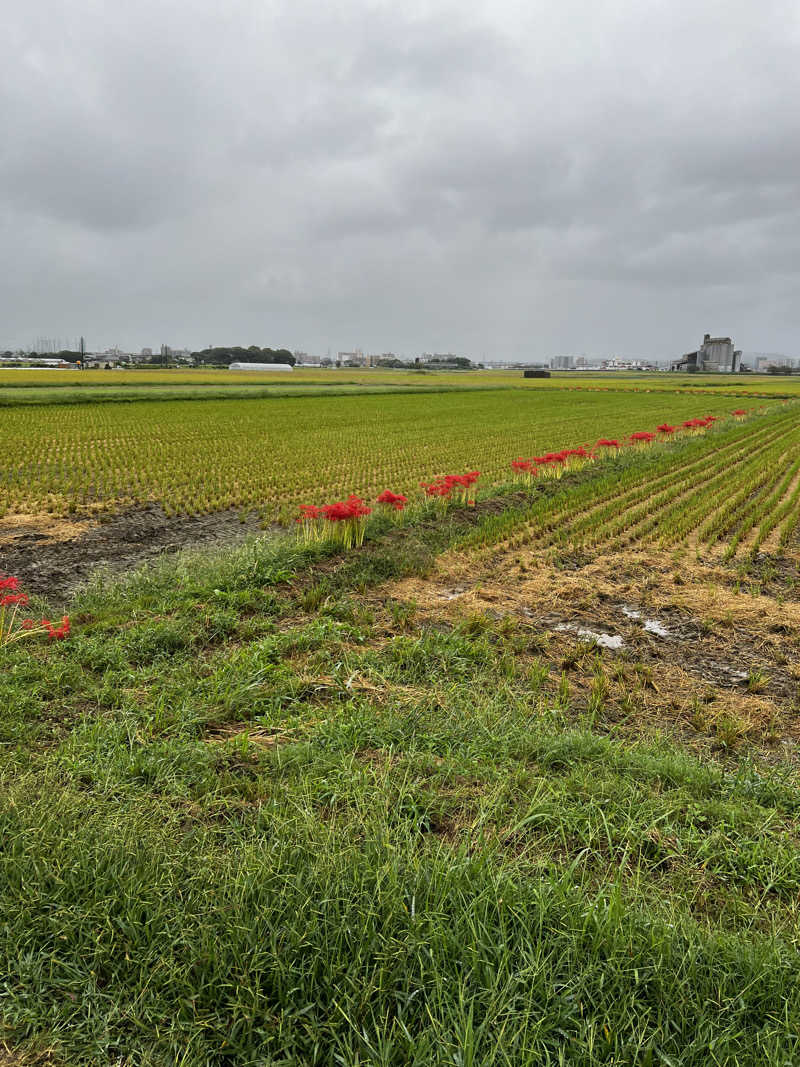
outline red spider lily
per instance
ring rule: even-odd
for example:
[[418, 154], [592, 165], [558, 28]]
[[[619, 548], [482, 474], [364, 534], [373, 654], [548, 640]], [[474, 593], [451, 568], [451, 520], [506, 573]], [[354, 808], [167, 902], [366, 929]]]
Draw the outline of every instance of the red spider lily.
[[658, 433], [667, 434], [672, 434], [676, 431], [677, 427], [666, 423], [657, 426]]
[[67, 615], [62, 616], [61, 625], [56, 625], [44, 618], [38, 623], [29, 618], [24, 618], [16, 626], [16, 621], [20, 608], [30, 603], [27, 594], [19, 591], [19, 578], [0, 574], [0, 591], [7, 590], [0, 598], [0, 648], [28, 636], [46, 633], [49, 640], [62, 640], [70, 634], [70, 621]]
[[443, 482], [425, 483], [420, 481], [420, 486], [424, 489], [427, 496], [432, 497], [440, 497], [445, 498], [449, 496], [452, 488]]
[[738, 419], [742, 418], [742, 417], [746, 416], [747, 412], [745, 409], [737, 409], [732, 412], [732, 416]]
[[697, 434], [701, 433], [710, 426], [717, 420], [717, 416], [707, 416], [700, 418], [696, 418], [685, 421], [682, 425], [682, 428], [693, 434]]
[[548, 452], [541, 456], [534, 457], [534, 461], [540, 468], [541, 475], [546, 478], [559, 478], [563, 475], [564, 467], [568, 453], [568, 449], [560, 452]]
[[421, 486], [429, 497], [438, 498], [444, 501], [449, 500], [455, 489], [457, 496], [463, 503], [467, 503], [469, 498], [469, 488], [479, 479], [481, 471], [470, 471], [462, 475], [447, 475], [438, 480], [431, 483], [420, 482]]
[[620, 449], [622, 446], [619, 440], [613, 439], [601, 438], [596, 442], [596, 447], [603, 448], [609, 448]]
[[646, 431], [638, 431], [630, 435], [629, 439], [633, 446], [645, 446], [651, 444], [657, 434]]
[[0, 607], [13, 606], [11, 605], [25, 606], [29, 601], [27, 594], [21, 593], [11, 593], [0, 597]]
[[532, 459], [527, 459], [519, 457], [511, 462], [511, 468], [517, 474], [528, 478], [531, 482], [539, 475], [539, 468], [536, 462]]
[[70, 624], [68, 616], [63, 615], [60, 627], [44, 618], [41, 621], [41, 627], [47, 631], [48, 635], [48, 640], [63, 640], [70, 632]]
[[372, 511], [359, 496], [351, 494], [346, 500], [323, 506], [320, 510], [324, 519], [331, 523], [335, 524], [336, 535], [346, 549], [354, 545], [359, 546], [363, 543], [365, 532], [365, 524], [364, 520]]
[[564, 450], [561, 454], [568, 469], [573, 470], [577, 470], [582, 468], [595, 459], [595, 453], [587, 449], [585, 446], [581, 445], [576, 448]]
[[396, 494], [387, 489], [382, 492], [376, 499], [376, 503], [384, 504], [392, 508], [398, 512], [402, 512], [408, 503], [408, 498], [402, 494]]
[[325, 523], [334, 524], [335, 536], [347, 548], [363, 543], [365, 528], [364, 520], [372, 511], [361, 498], [351, 494], [346, 500], [320, 506], [312, 505], [300, 505], [300, 515], [294, 520], [301, 528], [301, 536], [305, 543], [319, 540], [326, 536]]
[[321, 534], [321, 527], [318, 522], [322, 517], [322, 509], [314, 505], [301, 505], [299, 509], [300, 513], [294, 522], [301, 527], [301, 533], [303, 541], [307, 544], [320, 538]]
[[346, 522], [369, 515], [372, 510], [361, 498], [352, 495], [345, 500], [322, 506], [321, 511], [323, 517], [330, 522]]

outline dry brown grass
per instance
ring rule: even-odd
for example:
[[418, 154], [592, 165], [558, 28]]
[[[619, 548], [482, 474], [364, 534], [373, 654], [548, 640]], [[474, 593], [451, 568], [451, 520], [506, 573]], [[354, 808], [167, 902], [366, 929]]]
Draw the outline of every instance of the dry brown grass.
[[44, 541], [52, 543], [72, 540], [83, 534], [91, 524], [91, 520], [60, 517], [44, 512], [31, 514], [11, 514], [0, 518], [0, 545], [10, 542], [21, 536], [32, 534]]
[[12, 1048], [4, 1041], [0, 1040], [0, 1067], [68, 1067], [63, 1060], [56, 1060], [51, 1050], [27, 1051]]
[[[641, 550], [598, 555], [581, 566], [565, 557], [555, 565], [529, 545], [494, 553], [447, 554], [427, 578], [409, 578], [380, 591], [372, 604], [376, 611], [387, 598], [416, 604], [415, 621], [420, 626], [463, 626], [470, 620], [485, 617], [488, 626], [503, 626], [503, 619], [533, 635], [529, 654], [518, 654], [521, 667], [528, 655], [550, 670], [547, 686], [555, 696], [564, 672], [575, 709], [602, 708], [602, 717], [635, 730], [667, 728], [687, 738], [697, 734], [728, 749], [745, 742], [763, 745], [800, 740], [797, 682], [800, 678], [800, 603], [736, 590], [732, 570], [717, 559], [702, 561], [687, 552], [676, 554]], [[621, 651], [601, 651], [575, 633], [578, 627], [624, 638]], [[644, 619], [656, 619], [670, 632], [666, 640], [644, 630]], [[623, 606], [641, 613], [639, 620], [624, 615]]]

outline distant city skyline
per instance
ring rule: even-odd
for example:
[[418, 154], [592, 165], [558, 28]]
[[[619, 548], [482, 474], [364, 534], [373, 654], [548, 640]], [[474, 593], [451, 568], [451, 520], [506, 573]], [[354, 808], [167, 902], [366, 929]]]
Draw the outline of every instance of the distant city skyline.
[[[448, 349], [447, 353], [454, 356], [465, 356], [474, 362], [488, 365], [514, 363], [545, 364], [554, 369], [568, 370], [580, 363], [594, 366], [615, 361], [622, 363], [654, 363], [663, 365], [665, 369], [677, 359], [677, 354], [658, 356], [647, 356], [640, 353], [624, 353], [619, 350], [605, 353], [569, 352], [548, 353], [540, 357], [520, 357], [482, 354], [477, 356], [462, 352], [453, 352]], [[417, 352], [401, 352], [383, 348], [372, 351], [356, 346], [348, 350], [327, 346], [323, 351], [315, 352], [289, 345], [286, 347], [305, 362], [317, 362], [326, 358], [336, 359], [357, 354], [372, 358], [391, 356], [405, 361], [412, 361], [421, 356], [442, 355], [429, 349]], [[95, 355], [144, 356], [161, 359], [162, 343], [125, 348], [117, 344], [93, 347], [87, 343], [86, 352]], [[800, 356], [789, 353], [744, 350], [742, 354], [743, 364], [754, 368], [771, 364], [793, 366], [800, 363]], [[78, 351], [77, 347], [72, 349], [65, 343], [60, 347], [64, 339], [39, 337], [33, 344], [14, 347], [0, 344], [0, 353], [7, 351], [34, 352], [45, 355], [67, 350]], [[184, 355], [214, 346], [208, 343], [198, 347], [176, 344], [167, 346], [171, 354]], [[235, 340], [229, 343], [248, 347], [249, 342]], [[79, 340], [72, 340], [71, 344], [79, 345]]]

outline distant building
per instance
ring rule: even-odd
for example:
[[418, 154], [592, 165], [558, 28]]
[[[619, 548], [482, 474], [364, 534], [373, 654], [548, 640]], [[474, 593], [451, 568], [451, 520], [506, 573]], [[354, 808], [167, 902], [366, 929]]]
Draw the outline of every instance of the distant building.
[[670, 370], [688, 373], [738, 373], [741, 368], [741, 351], [734, 349], [733, 343], [730, 337], [715, 337], [705, 334], [702, 344], [698, 350], [686, 354], [670, 364]]
[[794, 369], [798, 365], [796, 360], [777, 353], [759, 355], [755, 358], [754, 365], [756, 371], [767, 373], [776, 368], [784, 369]]
[[339, 351], [337, 354], [337, 364], [353, 367], [356, 366], [364, 366], [368, 364], [362, 350], [356, 349], [352, 351]]
[[78, 363], [69, 361], [59, 358], [47, 358], [34, 354], [28, 354], [19, 356], [0, 356], [0, 364], [33, 369], [78, 369]]
[[551, 369], [567, 371], [574, 369], [574, 365], [575, 361], [573, 356], [556, 356], [551, 359]]
[[646, 372], [658, 370], [658, 366], [654, 363], [637, 359], [625, 360], [618, 357], [612, 357], [601, 362], [601, 369], [608, 371]]
[[142, 357], [152, 357], [153, 353], [153, 348], [147, 347], [142, 348], [140, 353]]

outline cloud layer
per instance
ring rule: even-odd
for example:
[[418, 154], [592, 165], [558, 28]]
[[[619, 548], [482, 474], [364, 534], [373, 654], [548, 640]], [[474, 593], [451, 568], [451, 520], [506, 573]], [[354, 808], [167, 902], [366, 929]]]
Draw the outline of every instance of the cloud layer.
[[263, 2], [191, 0], [118, 6], [95, 0], [39, 0], [6, 18], [7, 42], [0, 74], [0, 233], [6, 268], [0, 292], [0, 344], [28, 344], [36, 335], [85, 335], [95, 347], [259, 343], [323, 351], [358, 346], [371, 351], [453, 350], [479, 358], [537, 358], [565, 351], [666, 357], [694, 346], [704, 331], [732, 333], [741, 348], [799, 353], [800, 314], [800, 8], [782, 0], [576, 0], [442, 4]]

